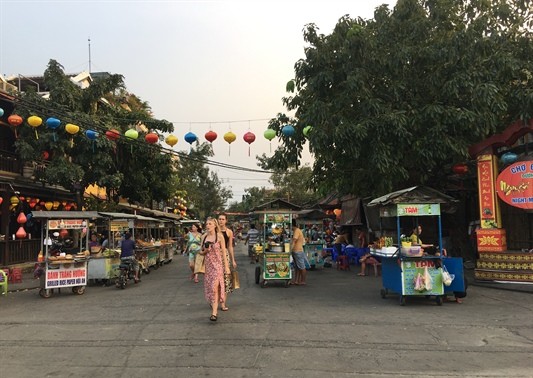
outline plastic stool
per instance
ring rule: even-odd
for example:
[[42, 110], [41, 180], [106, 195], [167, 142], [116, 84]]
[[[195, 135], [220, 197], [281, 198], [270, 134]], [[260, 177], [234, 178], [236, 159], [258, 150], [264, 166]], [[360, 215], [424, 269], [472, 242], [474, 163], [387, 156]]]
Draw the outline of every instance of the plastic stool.
[[8, 290], [8, 275], [4, 270], [0, 269], [0, 286], [2, 290], [1, 294], [7, 296]]
[[337, 261], [337, 269], [340, 270], [350, 270], [349, 261], [349, 260], [348, 256], [344, 255], [339, 255]]
[[20, 268], [12, 268], [11, 271], [10, 278], [10, 282], [13, 283], [22, 283], [22, 269]]

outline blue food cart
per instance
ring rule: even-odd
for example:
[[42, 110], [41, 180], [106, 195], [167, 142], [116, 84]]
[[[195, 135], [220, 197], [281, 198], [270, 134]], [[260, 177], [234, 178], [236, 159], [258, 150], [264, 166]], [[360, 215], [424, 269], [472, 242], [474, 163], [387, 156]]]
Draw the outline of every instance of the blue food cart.
[[[439, 252], [442, 240], [441, 205], [454, 200], [450, 197], [428, 187], [413, 187], [388, 194], [375, 199], [369, 203], [368, 207], [379, 207], [380, 223], [383, 218], [396, 218], [397, 245], [379, 248], [375, 245], [370, 249], [370, 253], [381, 258], [382, 264], [382, 283], [381, 296], [385, 299], [390, 292], [398, 293], [400, 305], [405, 305], [407, 296], [421, 296], [434, 299], [438, 305], [442, 305], [443, 298], [447, 293], [464, 292], [465, 288], [463, 265], [463, 259], [459, 257], [447, 257]], [[432, 217], [437, 219], [438, 241], [435, 255], [424, 253], [420, 246], [412, 245], [402, 245], [401, 240], [402, 231], [400, 222], [402, 217], [410, 217], [417, 226], [419, 217]], [[443, 275], [446, 270], [453, 278], [452, 282], [443, 283]]]

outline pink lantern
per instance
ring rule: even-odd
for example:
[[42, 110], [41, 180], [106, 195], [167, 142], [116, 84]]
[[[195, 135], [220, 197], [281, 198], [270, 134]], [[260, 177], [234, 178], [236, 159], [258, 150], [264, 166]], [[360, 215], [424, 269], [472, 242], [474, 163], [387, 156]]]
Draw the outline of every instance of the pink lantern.
[[27, 234], [23, 226], [20, 226], [18, 230], [15, 235], [17, 239], [22, 239], [26, 238]]
[[20, 212], [19, 216], [17, 217], [17, 221], [19, 224], [23, 224], [27, 222], [27, 218], [23, 212]]

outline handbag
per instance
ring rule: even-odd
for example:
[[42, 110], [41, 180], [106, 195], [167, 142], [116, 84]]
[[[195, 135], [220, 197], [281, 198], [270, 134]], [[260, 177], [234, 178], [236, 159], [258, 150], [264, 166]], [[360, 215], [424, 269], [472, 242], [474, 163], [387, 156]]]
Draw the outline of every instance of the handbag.
[[203, 273], [205, 273], [205, 256], [198, 253], [197, 252], [195, 259], [194, 270], [194, 274]]
[[240, 283], [239, 276], [237, 271], [232, 271], [231, 273], [231, 277], [233, 289], [239, 289], [240, 287]]

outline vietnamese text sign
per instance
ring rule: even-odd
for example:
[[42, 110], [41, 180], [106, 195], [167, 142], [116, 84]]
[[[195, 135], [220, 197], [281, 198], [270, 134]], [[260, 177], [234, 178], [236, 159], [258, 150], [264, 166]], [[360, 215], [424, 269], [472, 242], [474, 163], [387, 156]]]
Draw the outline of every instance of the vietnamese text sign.
[[[444, 291], [441, 271], [435, 267], [435, 263], [433, 260], [419, 259], [413, 259], [411, 260], [406, 260], [401, 262], [402, 278], [402, 285], [403, 295], [443, 295]], [[426, 266], [431, 279], [431, 290], [419, 291], [415, 290], [415, 280], [418, 274], [424, 277]]]
[[497, 178], [496, 183], [496, 190], [498, 195], [501, 200], [512, 206], [524, 209], [533, 209], [533, 161], [523, 161], [512, 164], [502, 171]]
[[290, 278], [290, 253], [264, 253], [264, 279], [286, 279]]
[[64, 264], [59, 265], [58, 269], [52, 269], [48, 268], [46, 272], [45, 283], [45, 288], [47, 289], [78, 286], [85, 286], [87, 282], [87, 267], [86, 263], [78, 263], [76, 264]]

